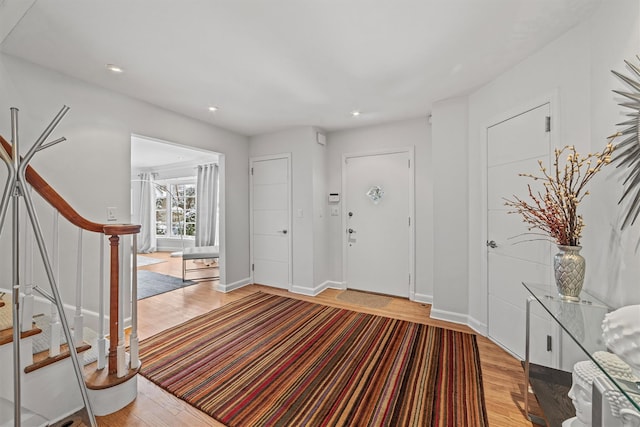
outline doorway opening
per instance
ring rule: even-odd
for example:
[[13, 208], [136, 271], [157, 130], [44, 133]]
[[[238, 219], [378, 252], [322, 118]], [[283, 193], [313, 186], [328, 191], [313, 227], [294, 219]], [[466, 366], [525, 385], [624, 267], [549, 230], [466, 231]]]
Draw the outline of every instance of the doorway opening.
[[219, 259], [186, 261], [200, 263], [204, 267], [217, 267], [220, 283], [224, 283], [224, 239], [220, 231], [224, 226], [224, 158], [223, 154], [138, 135], [131, 135], [131, 212], [132, 222], [142, 225], [137, 244], [138, 257], [138, 300], [170, 292], [194, 284], [202, 277], [211, 277], [211, 271], [203, 269], [205, 274], [196, 273], [189, 276], [191, 280], [182, 281], [182, 250], [197, 246], [219, 246]]

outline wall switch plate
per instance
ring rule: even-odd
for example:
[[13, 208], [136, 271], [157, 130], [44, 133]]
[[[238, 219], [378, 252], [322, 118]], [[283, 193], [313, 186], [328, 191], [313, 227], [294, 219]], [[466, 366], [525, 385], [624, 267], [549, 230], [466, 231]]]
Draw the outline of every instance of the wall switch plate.
[[107, 221], [117, 221], [117, 208], [115, 207], [107, 207]]

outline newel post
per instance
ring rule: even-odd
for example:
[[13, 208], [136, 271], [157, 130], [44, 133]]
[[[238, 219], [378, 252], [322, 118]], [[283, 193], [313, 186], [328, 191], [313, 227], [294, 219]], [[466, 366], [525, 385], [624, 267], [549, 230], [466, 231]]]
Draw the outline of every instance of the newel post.
[[108, 366], [109, 374], [116, 374], [117, 370], [117, 356], [118, 334], [119, 304], [119, 241], [120, 239], [118, 235], [113, 235], [109, 238], [110, 244], [110, 298], [109, 302], [110, 306], [109, 315], [110, 320], [109, 325], [109, 332], [110, 336], [109, 341]]
[[[120, 327], [120, 312], [124, 307], [120, 306], [120, 270], [120, 236], [136, 234], [140, 232], [141, 225], [125, 224], [104, 225], [103, 230], [104, 235], [109, 235], [110, 247], [110, 264], [109, 315], [109, 340], [108, 363], [108, 372], [117, 376], [122, 377], [126, 375], [125, 368], [125, 348], [124, 344], [125, 338]], [[132, 304], [137, 303], [134, 300]]]

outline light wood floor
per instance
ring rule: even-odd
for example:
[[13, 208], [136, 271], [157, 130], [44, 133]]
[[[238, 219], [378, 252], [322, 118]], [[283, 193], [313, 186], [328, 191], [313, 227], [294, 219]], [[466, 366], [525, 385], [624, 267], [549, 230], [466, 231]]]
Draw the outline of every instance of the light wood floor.
[[[138, 301], [139, 337], [143, 339], [172, 326], [258, 291], [283, 295], [333, 306], [473, 333], [468, 327], [436, 320], [430, 318], [430, 305], [417, 303], [395, 297], [387, 307], [380, 309], [369, 309], [340, 301], [335, 298], [341, 291], [327, 290], [315, 297], [308, 297], [273, 288], [257, 285], [250, 285], [226, 294], [215, 291], [215, 281], [201, 281], [195, 285]], [[533, 426], [524, 416], [524, 377], [520, 362], [486, 338], [478, 335], [477, 340], [480, 353], [486, 404], [490, 426], [498, 427]], [[125, 408], [111, 415], [97, 418], [100, 426], [118, 427], [127, 426], [223, 426], [210, 417], [156, 386], [140, 375], [137, 399]], [[167, 261], [139, 268], [181, 277], [181, 258], [170, 258], [168, 253], [157, 253], [150, 255]], [[531, 396], [530, 403], [536, 400]], [[533, 408], [538, 413], [538, 408]]]

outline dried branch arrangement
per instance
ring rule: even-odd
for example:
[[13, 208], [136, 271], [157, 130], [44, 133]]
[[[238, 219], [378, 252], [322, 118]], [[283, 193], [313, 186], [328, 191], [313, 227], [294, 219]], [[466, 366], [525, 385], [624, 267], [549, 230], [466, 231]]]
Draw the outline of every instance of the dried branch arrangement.
[[[576, 150], [574, 146], [566, 146], [561, 149], [555, 149], [554, 154], [553, 172], [548, 172], [542, 161], [538, 161], [541, 174], [537, 175], [523, 173], [518, 175], [530, 178], [536, 181], [542, 181], [543, 189], [535, 192], [528, 184], [528, 201], [514, 195], [512, 200], [506, 199], [505, 205], [514, 209], [508, 213], [516, 213], [521, 215], [524, 221], [529, 227], [529, 231], [536, 229], [541, 231], [558, 245], [575, 246], [580, 245], [580, 238], [585, 224], [582, 217], [578, 212], [578, 206], [589, 192], [586, 188], [589, 181], [601, 171], [603, 167], [611, 162], [611, 155], [614, 150], [613, 140], [618, 134], [609, 137], [609, 141], [601, 152], [589, 153], [586, 157], [582, 157]], [[562, 165], [561, 160], [566, 155], [566, 162]]]

